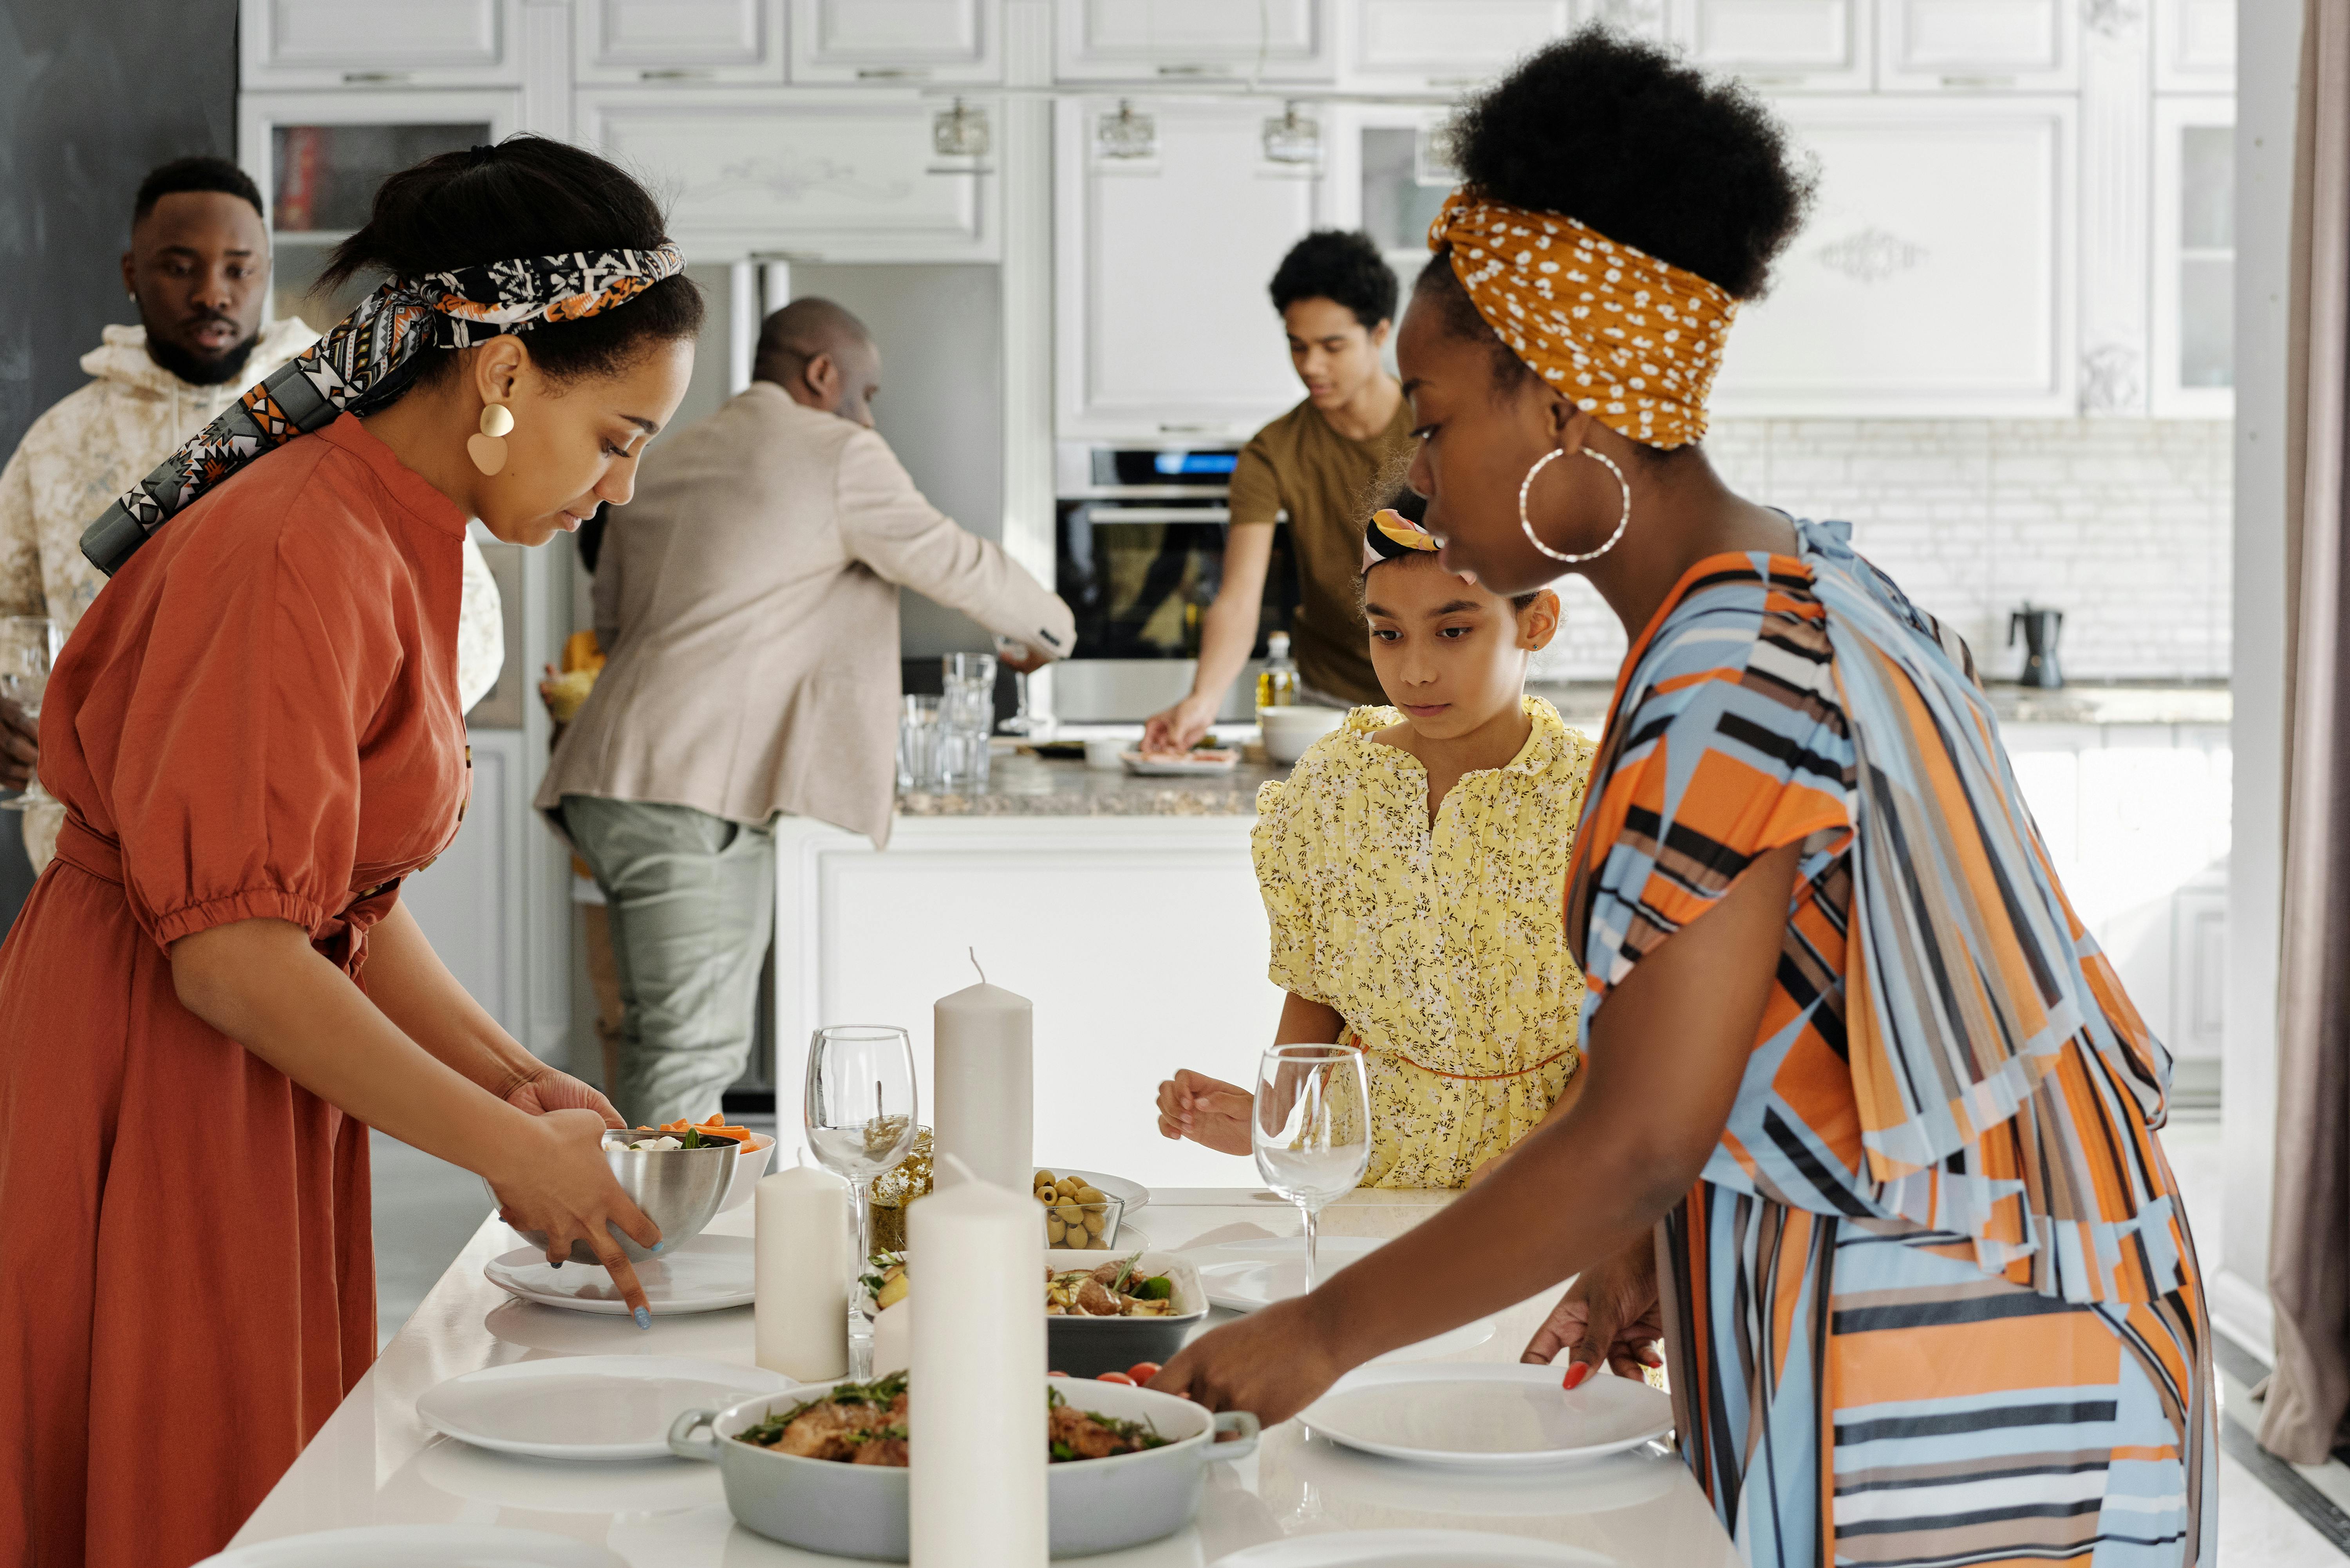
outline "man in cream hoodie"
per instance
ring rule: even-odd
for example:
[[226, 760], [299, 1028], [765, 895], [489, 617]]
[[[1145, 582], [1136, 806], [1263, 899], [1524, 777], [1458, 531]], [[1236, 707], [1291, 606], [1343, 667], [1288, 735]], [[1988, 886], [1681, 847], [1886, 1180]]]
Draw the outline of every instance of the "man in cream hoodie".
[[[241, 170], [223, 159], [198, 156], [163, 164], [142, 181], [133, 209], [130, 248], [121, 258], [123, 279], [142, 325], [105, 327], [102, 344], [79, 361], [93, 381], [60, 400], [34, 422], [0, 475], [0, 616], [47, 616], [67, 638], [106, 581], [80, 553], [80, 533], [114, 500], [253, 385], [306, 349], [318, 336], [297, 318], [262, 322], [270, 290], [271, 261], [258, 190]], [[497, 588], [477, 547], [467, 540], [457, 664], [461, 704], [468, 709], [494, 684], [504, 655]], [[36, 725], [10, 704], [0, 702], [0, 786], [19, 787], [36, 761]], [[37, 873], [52, 856], [64, 809], [52, 804], [23, 813], [26, 851]]]

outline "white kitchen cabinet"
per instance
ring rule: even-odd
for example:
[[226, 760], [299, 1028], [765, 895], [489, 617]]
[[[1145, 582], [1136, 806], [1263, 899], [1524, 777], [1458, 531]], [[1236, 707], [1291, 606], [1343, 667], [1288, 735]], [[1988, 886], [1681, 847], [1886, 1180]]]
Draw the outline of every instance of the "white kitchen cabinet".
[[910, 94], [869, 89], [793, 88], [774, 89], [588, 90], [577, 96], [577, 119], [581, 139], [649, 178], [669, 199], [672, 233], [698, 262], [736, 261], [768, 256], [831, 261], [983, 261], [998, 259], [997, 188], [993, 174], [935, 171], [931, 123], [943, 106]]
[[373, 285], [364, 278], [332, 292], [314, 287], [329, 249], [367, 221], [375, 192], [385, 177], [429, 156], [500, 140], [518, 128], [520, 93], [496, 89], [382, 90], [244, 93], [239, 98], [238, 161], [265, 194], [275, 251], [272, 310], [276, 317], [296, 316], [320, 328], [345, 315]]
[[2154, 0], [2154, 84], [2157, 91], [2233, 92], [2235, 81], [2236, 0]]
[[1328, 81], [1332, 77], [1335, 56], [1329, 12], [1336, 0], [1059, 0], [1056, 70], [1062, 80], [1148, 81], [1172, 78], [1251, 78], [1277, 82]]
[[899, 817], [887, 852], [876, 853], [867, 840], [806, 819], [778, 820], [775, 1078], [784, 1107], [796, 1106], [807, 1042], [816, 1027], [850, 1021], [900, 1025], [911, 1037], [924, 1121], [932, 1104], [932, 1001], [975, 982], [973, 951], [989, 981], [1035, 1000], [1035, 1122], [1040, 1164], [1111, 1170], [1156, 1188], [1231, 1182], [1247, 1163], [1151, 1131], [1157, 1085], [1181, 1065], [1244, 1084], [1276, 1028], [1283, 995], [1266, 978], [1268, 935], [1248, 846], [1253, 815], [1195, 817]]
[[1776, 90], [1867, 90], [1873, 78], [1872, 0], [1672, 0], [1672, 35], [1700, 64]]
[[1459, 183], [1458, 173], [1447, 164], [1443, 133], [1446, 110], [1375, 104], [1347, 107], [1332, 115], [1336, 128], [1326, 170], [1327, 207], [1324, 221], [1336, 227], [1361, 229], [1372, 237], [1407, 292], [1429, 256], [1426, 234], [1450, 192]]
[[2074, 412], [2075, 103], [2063, 97], [1948, 98], [1781, 99], [1776, 106], [1800, 146], [1819, 159], [1820, 182], [1813, 216], [1778, 265], [1769, 296], [1743, 308], [1729, 337], [1713, 406], [1722, 416], [1928, 417], [2071, 417]]
[[892, 81], [1000, 82], [1003, 77], [1001, 0], [791, 0], [793, 80], [810, 82]]
[[2071, 89], [2078, 81], [2079, 0], [1879, 0], [1878, 28], [1881, 50], [1877, 86], [1884, 90], [1929, 91], [1972, 88], [2048, 91]]
[[402, 0], [397, 15], [350, 0], [242, 0], [239, 13], [240, 86], [244, 88], [514, 86], [522, 80], [517, 45], [520, 0]]
[[2151, 409], [2157, 418], [2228, 419], [2232, 417], [2234, 257], [2233, 98], [2164, 96], [2154, 103], [2154, 176], [2152, 194]]
[[577, 0], [574, 22], [575, 80], [582, 85], [650, 82], [778, 83], [785, 79], [786, 34], [784, 0]]
[[1353, 0], [1336, 8], [1340, 84], [1367, 89], [1445, 89], [1476, 86], [1502, 73], [1518, 57], [1570, 30], [1576, 19], [1572, 0]]
[[1576, 0], [1575, 23], [1600, 22], [1615, 29], [1657, 42], [1669, 41], [1668, 0]]
[[1129, 164], [1093, 152], [1098, 117], [1118, 112], [1118, 101], [1087, 99], [1055, 105], [1056, 409], [1060, 439], [1242, 438], [1302, 398], [1265, 289], [1283, 254], [1321, 218], [1321, 181], [1265, 174], [1261, 140], [1267, 105], [1200, 100], [1135, 100], [1131, 111], [1152, 118], [1157, 156]]

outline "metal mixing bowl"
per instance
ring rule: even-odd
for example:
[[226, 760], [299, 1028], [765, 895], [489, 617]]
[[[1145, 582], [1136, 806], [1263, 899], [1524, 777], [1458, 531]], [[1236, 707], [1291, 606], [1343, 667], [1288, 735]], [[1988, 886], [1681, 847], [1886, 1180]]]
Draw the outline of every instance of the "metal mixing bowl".
[[[615, 1130], [605, 1133], [603, 1147], [607, 1161], [622, 1189], [660, 1229], [664, 1250], [700, 1233], [722, 1209], [733, 1174], [739, 1147], [733, 1140], [714, 1139], [695, 1149], [637, 1151], [625, 1147], [629, 1140], [655, 1137], [660, 1134]], [[609, 1231], [629, 1261], [641, 1262], [655, 1256], [613, 1227]], [[594, 1264], [599, 1260], [583, 1240], [573, 1241], [569, 1255], [571, 1261]], [[543, 1250], [547, 1239], [544, 1232], [519, 1231], [525, 1240]]]

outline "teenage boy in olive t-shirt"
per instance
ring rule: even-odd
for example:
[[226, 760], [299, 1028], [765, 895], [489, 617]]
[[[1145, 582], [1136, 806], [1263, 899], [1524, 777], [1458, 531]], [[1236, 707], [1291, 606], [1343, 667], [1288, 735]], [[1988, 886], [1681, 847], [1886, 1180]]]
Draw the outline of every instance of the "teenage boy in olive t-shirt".
[[1277, 515], [1285, 512], [1300, 578], [1300, 604], [1290, 632], [1305, 700], [1340, 707], [1387, 701], [1371, 669], [1358, 587], [1363, 524], [1382, 481], [1409, 457], [1410, 415], [1399, 383], [1381, 363], [1399, 294], [1396, 277], [1365, 234], [1320, 230], [1305, 237], [1285, 256], [1269, 286], [1306, 398], [1258, 432], [1240, 454], [1230, 487], [1230, 518], [1220, 592], [1203, 617], [1199, 663], [1191, 694], [1148, 722], [1145, 749], [1185, 749], [1204, 733], [1253, 651]]

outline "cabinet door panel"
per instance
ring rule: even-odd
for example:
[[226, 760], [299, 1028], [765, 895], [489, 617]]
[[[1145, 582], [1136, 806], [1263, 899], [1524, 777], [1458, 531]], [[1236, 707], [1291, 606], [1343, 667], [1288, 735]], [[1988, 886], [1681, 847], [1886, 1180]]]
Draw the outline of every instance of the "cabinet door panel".
[[1000, 0], [792, 0], [793, 34], [792, 73], [795, 81], [902, 79], [1001, 80]]
[[1714, 401], [1722, 413], [1872, 416], [2068, 415], [2073, 412], [2072, 288], [2074, 105], [2067, 99], [1781, 101], [1779, 108], [1800, 142], [1820, 158], [1820, 188], [1812, 218], [1779, 264], [1771, 295], [1743, 311], [1731, 333]]
[[1317, 219], [1317, 181], [1255, 177], [1264, 107], [1158, 100], [1137, 106], [1156, 117], [1159, 151], [1155, 173], [1139, 174], [1090, 164], [1086, 149], [1093, 117], [1116, 108], [1107, 100], [1057, 105], [1060, 435], [1244, 435], [1302, 396], [1264, 289], [1283, 254]]
[[457, 838], [430, 866], [402, 881], [400, 897], [453, 976], [509, 1033], [525, 1038], [521, 952], [522, 919], [521, 856], [513, 837], [524, 803], [517, 800], [520, 731], [472, 734], [472, 794]]
[[832, 261], [993, 260], [996, 224], [982, 218], [993, 198], [993, 176], [931, 172], [933, 104], [894, 95], [794, 89], [785, 92], [603, 93], [581, 95], [578, 117], [582, 136], [629, 167], [643, 171], [670, 199], [672, 230], [698, 262], [736, 261], [757, 252], [793, 251]]
[[1773, 84], [1865, 90], [1871, 82], [1867, 0], [1681, 0], [1673, 24], [1679, 38], [1700, 61], [1711, 67], [1770, 80]]
[[1236, 75], [1253, 71], [1262, 58], [1267, 80], [1327, 79], [1331, 69], [1326, 11], [1327, 0], [1065, 0], [1060, 5], [1060, 75], [1072, 79], [1149, 79], [1164, 77]]
[[2155, 9], [2155, 82], [2158, 91], [2233, 91], [2235, 78], [2236, 0], [2158, 0]]
[[2077, 78], [2077, 11], [2071, 0], [1882, 0], [1884, 57], [1880, 85], [1889, 88], [1938, 90], [1949, 87], [2057, 88], [2073, 87]]
[[623, 83], [648, 80], [780, 81], [784, 78], [785, 28], [780, 0], [585, 0], [576, 16], [578, 81]]
[[1357, 5], [1340, 7], [1339, 20], [1347, 34], [1342, 46], [1342, 74], [1347, 80], [1371, 84], [1461, 85], [1498, 74], [1520, 56], [1566, 32], [1574, 23], [1569, 0], [1360, 0]]
[[515, 84], [521, 78], [514, 45], [517, 0], [404, 0], [397, 26], [386, 26], [383, 12], [345, 0], [244, 0], [241, 11], [242, 85], [247, 88], [378, 85], [448, 86]]

